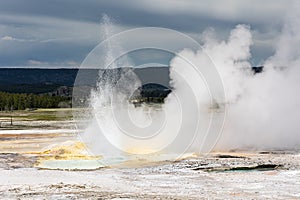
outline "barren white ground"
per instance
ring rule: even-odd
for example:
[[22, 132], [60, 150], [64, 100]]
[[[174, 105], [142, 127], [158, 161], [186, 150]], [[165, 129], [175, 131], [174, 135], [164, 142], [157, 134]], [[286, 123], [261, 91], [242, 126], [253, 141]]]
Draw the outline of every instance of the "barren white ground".
[[[125, 165], [113, 168], [103, 168], [91, 171], [85, 170], [78, 171], [48, 170], [35, 168], [36, 157], [25, 152], [32, 151], [39, 151], [50, 143], [57, 143], [72, 139], [71, 130], [61, 130], [36, 131], [13, 131], [3, 130], [0, 142], [0, 199], [127, 199], [300, 199], [300, 158], [299, 151], [249, 152], [216, 152], [204, 157], [194, 157], [179, 161], [170, 161], [155, 163], [147, 166]], [[263, 169], [255, 169], [255, 166], [264, 166]], [[273, 165], [277, 167], [267, 168]], [[246, 167], [244, 169], [238, 167]]]
[[[39, 170], [35, 168], [4, 169], [0, 169], [0, 193], [1, 199], [116, 199], [120, 198], [137, 199], [152, 199], [156, 198], [165, 199], [232, 199], [300, 199], [300, 169], [282, 169], [262, 171], [253, 170], [247, 171], [224, 171], [208, 172], [201, 170], [194, 170], [193, 166], [198, 165], [203, 161], [202, 159], [194, 158], [178, 162], [159, 164], [161, 165], [133, 168], [106, 168], [93, 171], [71, 171], [49, 170]], [[297, 158], [300, 159], [299, 155], [295, 155], [293, 159]], [[242, 165], [241, 161], [235, 161]], [[288, 155], [287, 159], [292, 159]], [[274, 158], [271, 162], [275, 162]]]

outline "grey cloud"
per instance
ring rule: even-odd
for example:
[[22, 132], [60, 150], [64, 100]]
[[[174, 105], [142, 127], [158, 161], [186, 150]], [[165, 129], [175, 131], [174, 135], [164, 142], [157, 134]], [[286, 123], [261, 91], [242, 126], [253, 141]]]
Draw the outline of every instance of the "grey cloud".
[[190, 28], [196, 27], [196, 23], [200, 24], [207, 20], [211, 24], [220, 22], [225, 23], [234, 23], [238, 22], [260, 24], [270, 23], [270, 21], [277, 22], [282, 20], [288, 7], [292, 1], [288, 0], [280, 0], [276, 1], [268, 0], [263, 1], [257, 0], [235, 1], [228, 0], [220, 1], [213, 0], [207, 1], [189, 0], [191, 1], [169, 0], [162, 1], [158, 0], [147, 1], [139, 0], [116, 1], [116, 0], [105, 1], [85, 0], [87, 1], [75, 0], [71, 1], [65, 0], [39, 1], [41, 0], [27, 0], [25, 6], [23, 1], [13, 0], [1, 2], [0, 13], [17, 13], [21, 15], [36, 16], [44, 16], [62, 18], [66, 19], [99, 23], [103, 13], [109, 14], [122, 24], [138, 26], [166, 26]]
[[0, 65], [25, 65], [29, 63], [29, 60], [36, 60], [46, 63], [52, 64], [66, 63], [70, 61], [80, 62], [92, 48], [98, 44], [101, 40], [100, 20], [104, 12], [115, 19], [120, 31], [133, 27], [156, 26], [170, 28], [187, 33], [197, 39], [201, 33], [208, 27], [213, 27], [221, 38], [225, 38], [233, 27], [239, 23], [250, 24], [254, 34], [255, 43], [252, 49], [257, 60], [262, 59], [273, 51], [272, 43], [276, 39], [286, 12], [293, 1], [289, 0], [267, 0], [263, 1], [257, 0], [234, 1], [230, 0], [219, 1], [215, 0], [205, 1], [192, 0], [188, 1], [172, 0], [166, 0], [162, 1], [156, 0], [149, 1], [145, 0], [134, 0], [120, 1], [112, 0], [108, 1], [102, 0], [50, 0], [52, 1], [28, 0], [24, 1], [18, 0], [2, 0], [0, 4], [0, 55], [1, 61]]

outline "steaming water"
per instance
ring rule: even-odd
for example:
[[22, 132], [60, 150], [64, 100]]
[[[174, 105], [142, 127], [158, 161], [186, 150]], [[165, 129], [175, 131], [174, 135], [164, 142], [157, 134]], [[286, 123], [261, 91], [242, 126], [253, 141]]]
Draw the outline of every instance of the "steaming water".
[[[122, 47], [112, 39], [106, 43], [105, 58], [109, 64], [104, 70], [99, 70], [99, 78], [97, 82], [97, 88], [92, 91], [90, 99], [90, 111], [88, 114], [90, 122], [85, 131], [81, 136], [82, 140], [87, 144], [92, 153], [103, 156], [102, 162], [110, 166], [113, 160], [125, 161], [123, 160], [139, 159], [156, 160], [175, 159], [196, 153], [208, 151], [215, 141], [209, 141], [210, 144], [205, 146], [204, 142], [207, 138], [207, 134], [210, 124], [213, 111], [211, 108], [211, 95], [203, 78], [193, 66], [181, 56], [176, 57], [170, 64], [170, 74], [172, 91], [165, 100], [164, 104], [154, 106], [143, 104], [137, 107], [133, 104], [129, 102], [131, 95], [141, 86], [141, 82], [132, 69], [132, 65], [129, 58], [125, 55], [114, 60], [113, 58], [122, 51]], [[107, 37], [111, 37], [113, 30], [113, 26], [108, 17], [104, 16], [103, 22], [102, 26]], [[205, 54], [199, 59], [206, 62], [208, 66], [214, 65]], [[188, 66], [183, 69], [182, 66]]]
[[[216, 148], [218, 150], [243, 149], [283, 149], [299, 148], [300, 140], [299, 127], [300, 112], [299, 108], [300, 96], [297, 92], [300, 81], [299, 76], [300, 54], [299, 48], [294, 48], [300, 45], [299, 37], [300, 33], [300, 17], [287, 18], [275, 55], [265, 61], [264, 73], [255, 75], [251, 72], [251, 65], [249, 61], [251, 57], [250, 48], [253, 43], [250, 27], [246, 25], [237, 25], [227, 40], [221, 41], [216, 38], [211, 30], [202, 34], [203, 44], [203, 50], [196, 51], [185, 49], [172, 59], [170, 66], [170, 75], [173, 92], [165, 99], [165, 103], [160, 108], [143, 105], [139, 108], [128, 102], [129, 97], [142, 84], [131, 68], [117, 71], [110, 71], [107, 75], [100, 71], [97, 89], [92, 92], [91, 99], [92, 117], [88, 127], [82, 137], [92, 151], [104, 155], [105, 162], [109, 164], [110, 160], [116, 160], [120, 161], [140, 158], [141, 155], [147, 155], [147, 159], [174, 159], [188, 153], [200, 153], [204, 143], [211, 139], [205, 135], [211, 112], [216, 112], [210, 108], [210, 95], [204, 81], [192, 70], [188, 67], [189, 63], [185, 62], [182, 57], [188, 58], [192, 62], [204, 66], [211, 66], [210, 61], [203, 58], [207, 53], [213, 61], [223, 80], [227, 99], [223, 102], [216, 102], [220, 106], [225, 105], [229, 106], [224, 130]], [[109, 65], [110, 69], [127, 66], [131, 66], [129, 59], [125, 56]], [[118, 44], [108, 43], [107, 58], [113, 57], [115, 52], [121, 48]], [[112, 25], [107, 17], [104, 17], [104, 23], [105, 33], [110, 37]], [[198, 121], [202, 122], [199, 126]]]

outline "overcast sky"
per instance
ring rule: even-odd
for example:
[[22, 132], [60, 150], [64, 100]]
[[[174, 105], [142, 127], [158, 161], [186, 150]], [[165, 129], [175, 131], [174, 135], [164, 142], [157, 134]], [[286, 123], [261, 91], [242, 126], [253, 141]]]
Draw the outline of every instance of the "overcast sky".
[[120, 30], [124, 30], [137, 27], [154, 26], [169, 28], [184, 32], [198, 41], [202, 32], [209, 27], [213, 27], [221, 38], [226, 38], [232, 28], [241, 23], [250, 25], [254, 39], [252, 50], [253, 57], [252, 61], [254, 65], [258, 64], [273, 53], [275, 44], [285, 17], [293, 1], [286, 0], [191, 0], [187, 1], [181, 0], [98, 0], [0, 0], [0, 67], [78, 67], [85, 57], [102, 39], [100, 26], [101, 16], [105, 13], [114, 19]]

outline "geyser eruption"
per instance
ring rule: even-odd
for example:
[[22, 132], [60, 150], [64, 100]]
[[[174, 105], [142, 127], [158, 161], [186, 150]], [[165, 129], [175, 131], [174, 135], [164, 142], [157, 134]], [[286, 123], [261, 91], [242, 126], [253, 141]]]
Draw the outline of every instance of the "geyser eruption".
[[[221, 80], [211, 60], [196, 42], [190, 38], [178, 32], [159, 28], [144, 28], [120, 33], [112, 36], [108, 35], [106, 39], [91, 52], [82, 64], [82, 68], [98, 68], [97, 88], [92, 90], [88, 107], [85, 112], [81, 112], [81, 117], [88, 119], [87, 127], [80, 136], [90, 149], [92, 153], [103, 156], [103, 161], [106, 165], [110, 165], [121, 160], [147, 156], [147, 159], [175, 159], [187, 153], [204, 153], [209, 152], [216, 142], [223, 124], [224, 108], [224, 93]], [[141, 104], [137, 107], [130, 102], [130, 98], [137, 89], [141, 87], [141, 82], [134, 72], [134, 65], [126, 55], [131, 52], [149, 48], [173, 53], [177, 55], [170, 64], [170, 84], [172, 91], [164, 100], [164, 104], [154, 105]], [[113, 26], [105, 16], [103, 24], [105, 34], [111, 34]], [[75, 99], [82, 99], [79, 91], [74, 91]], [[81, 76], [79, 71], [76, 82], [80, 83], [85, 77]], [[180, 53], [185, 47], [190, 49]], [[174, 45], [174, 40], [180, 45]], [[193, 50], [197, 50], [196, 55]]]
[[[250, 27], [246, 25], [238, 25], [232, 30], [228, 39], [223, 41], [218, 40], [211, 29], [202, 34], [202, 48], [196, 42], [177, 32], [164, 29], [147, 28], [130, 30], [109, 37], [112, 32], [105, 30], [108, 38], [93, 50], [83, 63], [83, 67], [100, 69], [97, 81], [97, 88], [91, 92], [89, 107], [83, 115], [88, 120], [87, 127], [81, 136], [93, 154], [102, 155], [107, 165], [126, 159], [134, 159], [145, 154], [148, 158], [167, 159], [161, 155], [167, 155], [169, 159], [175, 159], [186, 153], [208, 153], [215, 145], [221, 133], [221, 137], [215, 150], [247, 149], [251, 150], [299, 148], [300, 136], [298, 132], [300, 115], [299, 103], [300, 97], [296, 91], [300, 81], [299, 77], [300, 51], [296, 47], [300, 43], [299, 16], [289, 17], [283, 28], [276, 51], [275, 55], [265, 61], [263, 73], [254, 74], [250, 62], [251, 54], [250, 50], [253, 43]], [[133, 70], [135, 66], [126, 55], [131, 52], [139, 50], [144, 48], [149, 48], [172, 52], [175, 57], [169, 62], [171, 92], [165, 99], [163, 104], [156, 106], [143, 104], [137, 107], [129, 101], [131, 96], [142, 84], [138, 77]], [[107, 17], [103, 26], [107, 28], [113, 27]], [[223, 123], [225, 114], [225, 106], [228, 110], [224, 128]], [[78, 82], [86, 76], [77, 76]], [[159, 40], [154, 40], [153, 35]]]

